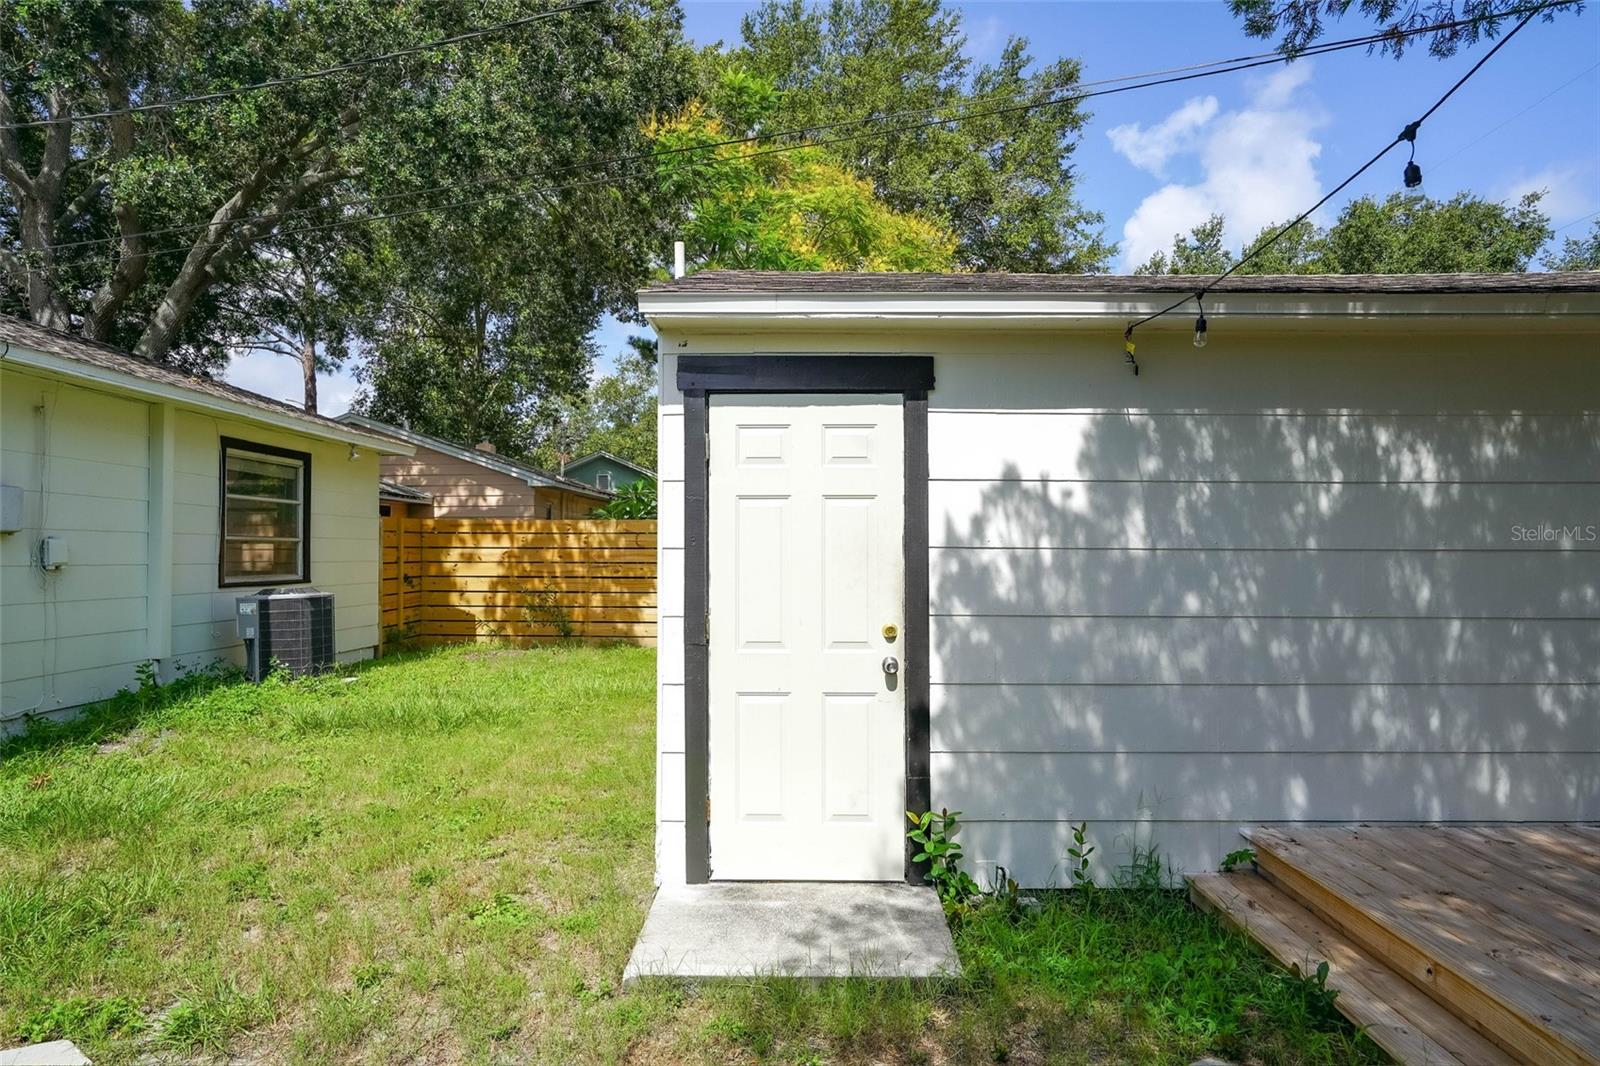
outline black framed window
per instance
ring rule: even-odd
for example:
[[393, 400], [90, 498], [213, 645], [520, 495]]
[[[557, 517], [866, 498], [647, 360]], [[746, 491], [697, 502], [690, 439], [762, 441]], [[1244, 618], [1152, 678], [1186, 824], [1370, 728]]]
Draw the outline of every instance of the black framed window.
[[222, 586], [259, 585], [301, 582], [310, 580], [310, 498], [311, 458], [309, 454], [225, 437], [222, 442], [221, 477], [221, 533], [219, 553], [219, 582]]

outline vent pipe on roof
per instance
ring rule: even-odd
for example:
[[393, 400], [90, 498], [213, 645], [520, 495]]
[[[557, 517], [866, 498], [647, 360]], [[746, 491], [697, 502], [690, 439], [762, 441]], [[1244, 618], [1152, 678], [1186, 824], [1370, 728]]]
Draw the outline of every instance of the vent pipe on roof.
[[674, 243], [674, 254], [673, 277], [678, 278], [684, 277], [686, 272], [685, 267], [685, 243], [681, 240]]
[[489, 454], [496, 454], [496, 448], [494, 444], [488, 440], [484, 440], [475, 445], [476, 450]]

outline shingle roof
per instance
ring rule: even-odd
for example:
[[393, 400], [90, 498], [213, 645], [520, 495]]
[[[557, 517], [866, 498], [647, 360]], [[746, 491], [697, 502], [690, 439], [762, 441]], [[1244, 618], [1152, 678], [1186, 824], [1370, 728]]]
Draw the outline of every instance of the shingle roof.
[[287, 415], [345, 435], [351, 428], [338, 421], [230, 384], [141, 358], [109, 345], [84, 339], [9, 316], [0, 315], [0, 342], [9, 347], [23, 347], [76, 362], [128, 375], [154, 383], [179, 387], [219, 399], [261, 409], [280, 416]]
[[[988, 293], [1006, 295], [1124, 294], [1129, 293], [1189, 293], [1215, 276], [979, 273], [784, 272], [707, 271], [653, 284], [644, 291], [651, 294], [845, 294]], [[1327, 275], [1264, 275], [1227, 277], [1212, 291], [1240, 293], [1483, 294], [1600, 293], [1600, 271], [1507, 274]]]
[[385, 479], [379, 479], [379, 498], [388, 498], [413, 502], [431, 502], [433, 496], [428, 492]]
[[602, 458], [653, 478], [655, 477], [655, 471], [641, 466], [608, 451], [602, 450], [597, 450], [567, 462], [564, 466], [568, 469], [582, 465], [596, 458]]
[[435, 450], [526, 480], [531, 480], [599, 499], [610, 499], [614, 495], [589, 484], [546, 471], [495, 452], [485, 452], [403, 427], [394, 426], [351, 411], [339, 417], [341, 423], [419, 446]]

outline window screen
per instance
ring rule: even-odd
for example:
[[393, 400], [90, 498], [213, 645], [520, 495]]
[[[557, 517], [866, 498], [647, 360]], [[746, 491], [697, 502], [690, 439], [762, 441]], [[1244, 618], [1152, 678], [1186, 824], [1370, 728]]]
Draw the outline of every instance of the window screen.
[[256, 585], [309, 580], [308, 516], [310, 455], [235, 441], [223, 441], [222, 532], [219, 572], [221, 585]]
[[612, 488], [612, 475], [608, 472], [603, 472], [598, 474], [597, 479], [597, 487], [604, 491], [610, 491]]

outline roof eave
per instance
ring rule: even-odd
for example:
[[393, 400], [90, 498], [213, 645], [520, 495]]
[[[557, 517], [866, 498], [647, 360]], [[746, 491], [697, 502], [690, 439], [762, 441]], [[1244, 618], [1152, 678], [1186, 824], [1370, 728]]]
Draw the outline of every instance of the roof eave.
[[[846, 293], [644, 291], [639, 294], [639, 308], [653, 326], [727, 327], [737, 323], [867, 322], [1006, 325], [1018, 327], [1104, 328], [1107, 323], [1124, 324], [1169, 307], [1183, 296], [1172, 292], [1091, 293], [995, 293], [865, 291]], [[1285, 322], [1294, 320], [1393, 321], [1422, 317], [1470, 322], [1494, 318], [1563, 318], [1600, 319], [1600, 292], [1471, 293], [1304, 293], [1212, 292], [1204, 300], [1207, 317]], [[1182, 309], [1145, 327], [1188, 327], [1190, 317]]]
[[603, 458], [637, 472], [653, 478], [656, 476], [655, 471], [641, 466], [628, 460], [602, 449], [587, 454], [571, 461], [566, 464], [567, 467], [579, 466], [591, 460], [598, 458]]
[[406, 454], [413, 454], [415, 446], [441, 452], [520, 480], [532, 488], [546, 488], [569, 492], [604, 501], [612, 498], [612, 494], [586, 486], [582, 487], [539, 475], [494, 453], [489, 453], [459, 445], [353, 413], [347, 413], [338, 419], [344, 423], [374, 427], [373, 432], [391, 435], [413, 446]]
[[11, 342], [0, 361], [15, 364], [42, 375], [75, 382], [88, 382], [98, 387], [191, 410], [206, 412], [317, 438], [366, 447], [379, 454], [411, 455], [414, 449], [409, 445], [370, 433], [344, 428], [331, 419], [326, 422], [227, 399], [165, 382], [152, 381], [135, 375], [41, 351], [17, 342]]

